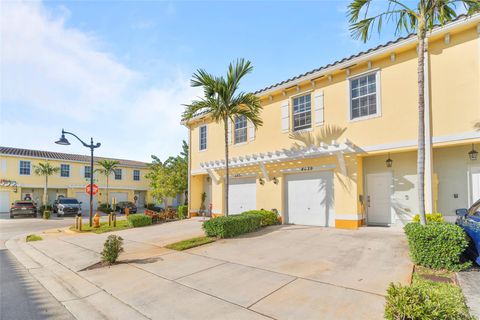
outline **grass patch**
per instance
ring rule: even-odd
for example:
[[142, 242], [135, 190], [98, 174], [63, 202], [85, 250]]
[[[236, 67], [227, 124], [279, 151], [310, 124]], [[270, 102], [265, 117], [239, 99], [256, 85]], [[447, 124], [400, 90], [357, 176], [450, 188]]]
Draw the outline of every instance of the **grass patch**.
[[[116, 227], [111, 226], [108, 225], [108, 222], [101, 222], [99, 228], [96, 228], [90, 227], [88, 223], [82, 225], [82, 231], [79, 232], [92, 232], [98, 234], [115, 231], [123, 230], [127, 229], [132, 228], [131, 224], [126, 220], [117, 220], [116, 225]], [[75, 226], [70, 226], [70, 230], [78, 232], [80, 231], [75, 230]]]
[[44, 239], [40, 236], [33, 234], [26, 236], [26, 242], [39, 241]]
[[170, 244], [166, 246], [166, 248], [175, 250], [180, 251], [199, 246], [209, 243], [213, 242], [217, 239], [213, 237], [203, 236], [205, 237], [198, 237], [185, 240]]

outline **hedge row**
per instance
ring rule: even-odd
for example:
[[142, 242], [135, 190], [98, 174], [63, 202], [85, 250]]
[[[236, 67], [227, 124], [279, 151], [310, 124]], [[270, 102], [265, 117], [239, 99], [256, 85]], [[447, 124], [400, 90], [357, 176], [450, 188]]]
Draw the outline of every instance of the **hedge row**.
[[261, 226], [267, 226], [274, 225], [279, 223], [277, 214], [271, 211], [263, 210], [250, 210], [252, 211], [247, 211], [242, 213], [241, 215], [260, 215], [261, 217]]
[[130, 215], [128, 216], [128, 220], [132, 227], [137, 228], [135, 227], [140, 227], [150, 225], [152, 224], [152, 217], [146, 215], [142, 215], [138, 214], [140, 215]]
[[203, 227], [207, 236], [213, 237], [226, 238], [234, 237], [242, 234], [252, 232], [257, 230], [261, 227], [276, 224], [278, 223], [277, 215], [273, 212], [264, 210], [251, 210], [238, 215], [233, 215], [231, 216], [214, 218], [204, 222]]
[[[440, 213], [434, 213], [428, 214], [427, 212], [426, 217], [426, 222], [444, 222], [444, 219], [442, 214]], [[420, 222], [420, 217], [417, 213], [413, 218], [412, 222]]]
[[425, 225], [413, 222], [406, 225], [404, 228], [408, 241], [411, 257], [414, 263], [420, 265], [436, 269], [446, 269], [456, 271], [467, 268], [470, 264], [469, 262], [461, 263], [461, 256], [469, 244], [469, 239], [461, 227], [453, 224], [437, 222], [430, 222]]

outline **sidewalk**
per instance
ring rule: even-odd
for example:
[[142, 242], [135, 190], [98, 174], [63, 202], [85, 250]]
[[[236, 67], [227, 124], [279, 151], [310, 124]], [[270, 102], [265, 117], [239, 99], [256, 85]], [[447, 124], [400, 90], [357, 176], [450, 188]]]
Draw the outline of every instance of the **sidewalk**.
[[476, 267], [471, 269], [471, 270], [459, 272], [457, 274], [457, 278], [466, 300], [468, 306], [472, 315], [479, 319], [480, 319], [480, 267]]

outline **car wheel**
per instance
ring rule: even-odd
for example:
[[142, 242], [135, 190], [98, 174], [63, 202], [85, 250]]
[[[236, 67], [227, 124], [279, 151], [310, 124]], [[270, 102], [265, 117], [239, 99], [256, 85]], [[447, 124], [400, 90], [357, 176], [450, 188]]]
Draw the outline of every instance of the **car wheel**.
[[14, 215], [10, 214], [10, 219], [14, 219]]

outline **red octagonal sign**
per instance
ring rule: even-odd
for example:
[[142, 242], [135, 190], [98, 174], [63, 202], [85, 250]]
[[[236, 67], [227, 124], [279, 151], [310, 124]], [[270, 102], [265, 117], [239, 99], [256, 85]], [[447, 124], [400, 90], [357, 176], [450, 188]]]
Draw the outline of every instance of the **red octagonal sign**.
[[[99, 190], [97, 185], [95, 184], [93, 184], [93, 195], [95, 195], [98, 193], [98, 189]], [[90, 185], [89, 183], [86, 187], [85, 192], [86, 190], [86, 193], [90, 195]]]

